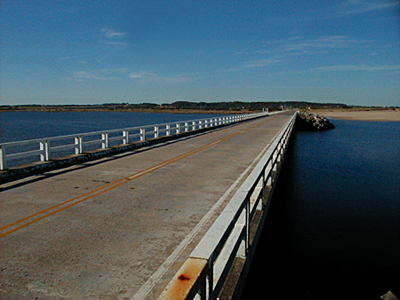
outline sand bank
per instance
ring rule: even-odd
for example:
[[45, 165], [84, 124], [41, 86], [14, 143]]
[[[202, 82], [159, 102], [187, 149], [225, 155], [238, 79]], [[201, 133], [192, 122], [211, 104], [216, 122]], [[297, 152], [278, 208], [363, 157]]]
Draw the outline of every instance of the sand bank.
[[369, 121], [400, 121], [400, 110], [361, 110], [357, 111], [357, 110], [352, 111], [342, 110], [311, 110], [312, 113], [315, 113], [325, 117], [328, 117], [340, 119], [356, 120]]

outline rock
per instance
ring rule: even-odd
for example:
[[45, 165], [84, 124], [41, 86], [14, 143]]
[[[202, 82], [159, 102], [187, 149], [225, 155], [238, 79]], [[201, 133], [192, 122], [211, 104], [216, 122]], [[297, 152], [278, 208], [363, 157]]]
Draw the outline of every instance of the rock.
[[335, 127], [333, 123], [332, 123], [326, 118], [315, 114], [303, 112], [299, 112], [297, 119], [296, 124], [297, 129], [304, 130], [325, 130], [334, 129]]
[[390, 300], [400, 300], [390, 291], [389, 290], [386, 294], [380, 297], [381, 299]]

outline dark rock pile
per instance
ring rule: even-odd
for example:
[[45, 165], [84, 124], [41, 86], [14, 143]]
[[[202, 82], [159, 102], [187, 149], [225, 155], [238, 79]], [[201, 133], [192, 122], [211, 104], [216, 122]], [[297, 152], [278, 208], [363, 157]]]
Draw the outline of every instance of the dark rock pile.
[[335, 127], [327, 118], [311, 113], [303, 112], [299, 112], [297, 120], [296, 125], [298, 129], [303, 130], [325, 130], [334, 129]]

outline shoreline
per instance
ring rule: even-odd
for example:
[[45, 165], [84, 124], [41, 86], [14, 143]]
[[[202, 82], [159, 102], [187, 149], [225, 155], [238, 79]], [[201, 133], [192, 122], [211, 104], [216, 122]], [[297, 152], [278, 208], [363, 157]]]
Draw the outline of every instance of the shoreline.
[[213, 110], [191, 109], [118, 109], [114, 110], [106, 109], [87, 109], [79, 108], [75, 109], [55, 108], [57, 109], [51, 108], [40, 108], [36, 109], [14, 109], [0, 110], [0, 113], [5, 112], [127, 112], [150, 113], [159, 113], [182, 114], [244, 114], [258, 112], [260, 111], [240, 110], [236, 111], [228, 110]]
[[332, 109], [330, 110], [316, 109], [314, 110], [310, 110], [310, 112], [326, 117], [336, 119], [350, 120], [359, 121], [368, 121], [391, 122], [400, 122], [400, 110], [389, 109], [381, 110], [353, 110], [349, 111], [345, 110], [336, 110]]
[[[242, 109], [244, 110], [217, 110], [195, 109], [176, 109], [166, 108], [162, 109], [142, 108], [116, 109], [82, 108], [65, 108], [43, 107], [31, 108], [33, 107], [26, 109], [0, 109], [0, 112], [21, 112], [25, 111], [36, 112], [128, 112], [159, 113], [182, 114], [240, 114], [253, 113], [258, 111]], [[308, 112], [317, 114], [324, 117], [336, 119], [363, 121], [397, 122], [400, 122], [400, 109], [340, 109], [330, 108], [328, 109], [310, 109]]]

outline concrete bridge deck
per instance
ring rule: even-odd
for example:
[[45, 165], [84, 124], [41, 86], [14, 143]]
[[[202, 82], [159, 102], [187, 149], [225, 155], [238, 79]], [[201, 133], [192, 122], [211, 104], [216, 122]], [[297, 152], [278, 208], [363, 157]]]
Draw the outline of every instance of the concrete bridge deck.
[[202, 133], [98, 160], [4, 184], [0, 196], [0, 232], [1, 262], [0, 299], [156, 299], [183, 263], [254, 166], [285, 123], [293, 116], [293, 112], [286, 112]]

